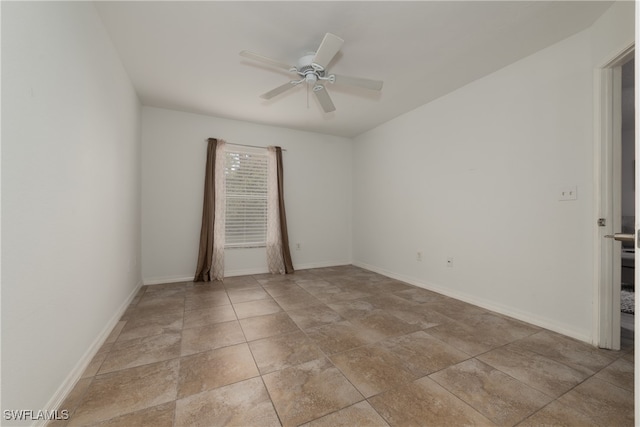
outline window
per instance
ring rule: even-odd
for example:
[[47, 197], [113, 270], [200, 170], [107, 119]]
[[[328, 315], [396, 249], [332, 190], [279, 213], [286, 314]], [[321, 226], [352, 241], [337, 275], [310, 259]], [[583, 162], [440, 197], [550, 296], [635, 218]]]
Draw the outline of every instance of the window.
[[266, 246], [267, 202], [267, 156], [264, 150], [256, 152], [233, 149], [225, 152], [226, 206], [225, 233], [225, 248], [235, 248], [262, 247]]

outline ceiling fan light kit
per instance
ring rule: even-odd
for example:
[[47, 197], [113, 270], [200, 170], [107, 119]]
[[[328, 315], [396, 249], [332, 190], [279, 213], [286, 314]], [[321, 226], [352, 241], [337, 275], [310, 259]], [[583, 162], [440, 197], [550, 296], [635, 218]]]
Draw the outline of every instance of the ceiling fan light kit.
[[284, 62], [245, 50], [240, 52], [241, 56], [254, 60], [298, 74], [300, 78], [286, 83], [261, 95], [261, 98], [269, 100], [303, 83], [313, 87], [313, 91], [324, 112], [327, 113], [335, 111], [335, 107], [324, 85], [326, 83], [357, 87], [376, 91], [380, 91], [383, 85], [382, 81], [350, 76], [331, 74], [327, 75], [326, 68], [331, 61], [339, 51], [344, 41], [340, 37], [327, 32], [317, 51], [309, 53], [299, 58], [295, 67]]

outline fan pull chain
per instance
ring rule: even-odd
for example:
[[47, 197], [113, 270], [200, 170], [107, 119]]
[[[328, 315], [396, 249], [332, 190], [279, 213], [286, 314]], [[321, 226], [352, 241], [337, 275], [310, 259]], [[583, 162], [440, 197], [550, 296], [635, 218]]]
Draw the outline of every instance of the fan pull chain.
[[309, 83], [306, 83], [306, 95], [307, 105], [307, 109], [309, 109], [310, 108], [309, 103]]

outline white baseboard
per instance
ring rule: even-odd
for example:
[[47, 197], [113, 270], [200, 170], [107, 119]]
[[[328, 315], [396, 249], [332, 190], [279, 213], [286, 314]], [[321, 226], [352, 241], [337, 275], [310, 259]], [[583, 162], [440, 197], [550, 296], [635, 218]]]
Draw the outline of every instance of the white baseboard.
[[[178, 275], [150, 278], [144, 278], [144, 285], [153, 285], [170, 283], [192, 281], [194, 277], [193, 274], [189, 275], [183, 274], [185, 275]], [[321, 268], [351, 265], [352, 261], [327, 261], [329, 262], [310, 263], [294, 265], [295, 270], [303, 270], [315, 268]], [[264, 268], [254, 268], [250, 269], [243, 269], [229, 270], [225, 271], [225, 277], [230, 277], [263, 274], [269, 273], [268, 269]]]
[[352, 261], [330, 261], [326, 262], [312, 263], [302, 264], [294, 266], [296, 270], [304, 270], [318, 268], [323, 268], [336, 267], [348, 265], [352, 265]]
[[[50, 408], [50, 410], [58, 410], [68, 395], [81, 377], [84, 371], [100, 349], [124, 313], [135, 297], [142, 284], [140, 280], [131, 293], [108, 322], [78, 362], [46, 405], [45, 408]], [[40, 420], [33, 424], [35, 426], [45, 426], [48, 421]]]
[[403, 275], [355, 260], [352, 265], [362, 268], [423, 288], [459, 300], [514, 318], [533, 325], [538, 326], [593, 345], [592, 338], [565, 326], [549, 320], [549, 319], [540, 318], [532, 314], [512, 309], [511, 307], [507, 307], [488, 300], [464, 293], [453, 291], [449, 289], [408, 276]]

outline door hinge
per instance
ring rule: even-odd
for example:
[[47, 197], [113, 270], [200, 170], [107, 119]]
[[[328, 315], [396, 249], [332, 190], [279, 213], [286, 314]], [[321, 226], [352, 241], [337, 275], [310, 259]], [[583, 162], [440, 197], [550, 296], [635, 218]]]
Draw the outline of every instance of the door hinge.
[[605, 227], [606, 225], [606, 219], [604, 218], [599, 218], [597, 221], [597, 225], [600, 227]]

